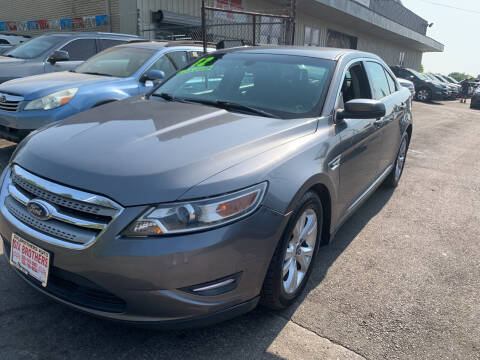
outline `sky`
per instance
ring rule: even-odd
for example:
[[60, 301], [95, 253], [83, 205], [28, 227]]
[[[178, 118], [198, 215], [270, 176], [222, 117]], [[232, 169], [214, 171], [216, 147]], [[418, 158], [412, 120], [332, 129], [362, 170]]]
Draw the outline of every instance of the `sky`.
[[[427, 35], [445, 45], [445, 49], [443, 53], [425, 53], [423, 56], [423, 63], [425, 71], [430, 72], [446, 74], [453, 72], [464, 72], [474, 76], [480, 75], [480, 45], [479, 41], [480, 29], [480, 0], [402, 0], [403, 5], [434, 25], [427, 30]], [[458, 10], [450, 7], [456, 7], [466, 10]]]

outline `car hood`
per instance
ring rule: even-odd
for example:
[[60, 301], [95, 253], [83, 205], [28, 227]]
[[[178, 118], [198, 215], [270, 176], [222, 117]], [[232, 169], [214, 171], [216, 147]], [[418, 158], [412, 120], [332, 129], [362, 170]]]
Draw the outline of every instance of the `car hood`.
[[0, 56], [0, 67], [2, 67], [5, 65], [12, 64], [16, 64], [23, 63], [27, 60], [23, 59], [15, 58], [4, 56]]
[[[204, 105], [167, 102], [157, 99], [145, 100], [141, 96], [105, 105], [83, 112], [41, 130], [21, 144], [14, 156], [13, 162], [38, 175], [69, 186], [108, 196], [125, 206], [129, 206], [174, 201], [193, 186], [222, 171], [256, 155], [315, 131], [316, 119], [283, 120], [235, 113]], [[216, 194], [203, 194], [207, 196]]]
[[8, 81], [0, 85], [0, 92], [4, 91], [23, 96], [27, 100], [31, 100], [65, 89], [90, 85], [94, 85], [100, 83], [110, 82], [119, 80], [119, 78], [76, 73], [66, 71], [64, 72], [57, 72], [38, 75], [21, 78]]

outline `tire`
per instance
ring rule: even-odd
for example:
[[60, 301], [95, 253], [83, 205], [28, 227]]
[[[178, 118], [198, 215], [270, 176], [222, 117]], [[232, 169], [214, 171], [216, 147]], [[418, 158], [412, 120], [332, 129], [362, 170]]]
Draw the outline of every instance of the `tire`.
[[[388, 187], [393, 188], [397, 187], [403, 173], [405, 163], [409, 145], [409, 141], [410, 141], [408, 133], [405, 133], [402, 138], [400, 147], [397, 153], [393, 169], [385, 180], [384, 184]], [[402, 159], [403, 156], [403, 161]]]
[[[309, 191], [302, 198], [295, 207], [284, 233], [278, 244], [268, 269], [261, 293], [261, 302], [264, 306], [276, 310], [283, 309], [291, 305], [302, 292], [306, 284], [311, 273], [321, 240], [323, 221], [323, 209], [321, 201], [317, 195], [313, 192]], [[306, 237], [300, 238], [301, 230], [305, 230]], [[310, 223], [311, 219], [316, 220], [316, 227]], [[289, 270], [284, 273], [284, 267]], [[287, 260], [287, 250], [289, 255]], [[311, 253], [311, 258], [307, 255]], [[315, 228], [316, 234], [313, 233]]]
[[430, 89], [426, 88], [423, 88], [419, 90], [416, 95], [417, 96], [417, 100], [424, 102], [430, 102], [432, 99], [432, 92]]

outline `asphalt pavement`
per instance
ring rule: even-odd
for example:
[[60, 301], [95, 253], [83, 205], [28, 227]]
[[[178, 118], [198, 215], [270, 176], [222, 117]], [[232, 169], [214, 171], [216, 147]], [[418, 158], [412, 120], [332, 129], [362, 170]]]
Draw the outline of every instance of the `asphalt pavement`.
[[[432, 104], [414, 103], [414, 132], [403, 177], [395, 192], [381, 187], [341, 229], [333, 243], [321, 249], [304, 296], [290, 309], [280, 312], [272, 312], [260, 307], [247, 315], [208, 328], [178, 331], [156, 331], [133, 328], [94, 318], [61, 305], [38, 293], [16, 275], [4, 259], [0, 261], [0, 359], [170, 359], [476, 359], [480, 359], [480, 113], [459, 102], [440, 102]], [[14, 149], [14, 144], [0, 141], [0, 163], [3, 168]]]

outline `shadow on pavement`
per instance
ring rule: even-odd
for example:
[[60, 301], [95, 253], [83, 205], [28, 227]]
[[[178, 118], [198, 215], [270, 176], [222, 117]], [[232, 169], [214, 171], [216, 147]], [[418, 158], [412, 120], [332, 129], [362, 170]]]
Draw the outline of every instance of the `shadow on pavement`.
[[[393, 191], [380, 187], [373, 195], [344, 225], [338, 233], [333, 243], [321, 248], [304, 295], [290, 308], [281, 312], [274, 312], [261, 307], [241, 317], [206, 328], [188, 330], [160, 331], [139, 329], [91, 317], [56, 303], [32, 289], [13, 273], [6, 261], [0, 261], [0, 316], [0, 345], [3, 355], [2, 359], [90, 359], [94, 358], [107, 359], [188, 359], [192, 358], [199, 359], [279, 359], [292, 356], [292, 351], [296, 351], [298, 358], [302, 358], [302, 348], [295, 349], [295, 339], [289, 340], [289, 319], [311, 290], [315, 289], [324, 279], [330, 267], [355, 238], [373, 216], [378, 214], [391, 197]], [[0, 164], [6, 164], [15, 146], [0, 148]]]

